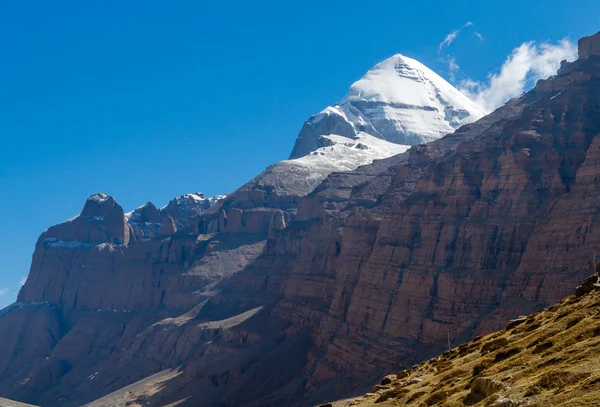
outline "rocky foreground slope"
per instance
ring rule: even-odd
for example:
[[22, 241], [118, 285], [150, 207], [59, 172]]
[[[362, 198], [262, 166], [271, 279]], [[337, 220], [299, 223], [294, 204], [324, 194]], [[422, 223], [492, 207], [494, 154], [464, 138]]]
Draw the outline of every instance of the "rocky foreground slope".
[[512, 320], [502, 330], [480, 337], [444, 353], [440, 356], [383, 378], [370, 392], [362, 396], [322, 405], [327, 407], [368, 406], [444, 406], [448, 407], [475, 406], [498, 407], [597, 406], [600, 398], [600, 295], [597, 274], [577, 289], [576, 295], [571, 296], [540, 312]]

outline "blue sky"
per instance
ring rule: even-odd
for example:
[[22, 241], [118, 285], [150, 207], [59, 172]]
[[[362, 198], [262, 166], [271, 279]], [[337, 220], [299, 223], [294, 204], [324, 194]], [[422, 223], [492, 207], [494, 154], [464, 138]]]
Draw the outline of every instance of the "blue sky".
[[[298, 2], [262, 1], [207, 2], [201, 1], [4, 2], [0, 7], [0, 208], [3, 218], [0, 236], [0, 307], [14, 300], [23, 277], [27, 275], [36, 239], [47, 227], [79, 213], [87, 195], [101, 191], [112, 194], [128, 211], [150, 200], [160, 206], [176, 195], [200, 190], [209, 195], [232, 191], [270, 164], [287, 157], [303, 120], [342, 97], [352, 82], [360, 78], [372, 65], [397, 52], [414, 57], [444, 76], [485, 82], [489, 73], [497, 73], [511, 51], [529, 41], [554, 43], [568, 36], [571, 40], [600, 31], [600, 9], [596, 0], [567, 2], [558, 0], [434, 1], [427, 2], [381, 1], [306, 1]], [[453, 31], [465, 26], [470, 24], [438, 54], [440, 43]], [[450, 72], [450, 58], [461, 68]]]

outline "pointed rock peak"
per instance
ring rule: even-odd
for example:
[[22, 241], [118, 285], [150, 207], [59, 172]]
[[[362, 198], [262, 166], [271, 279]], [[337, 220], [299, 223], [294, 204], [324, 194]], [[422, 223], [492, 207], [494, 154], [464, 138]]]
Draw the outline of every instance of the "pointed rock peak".
[[195, 192], [197, 193], [193, 193], [185, 194], [175, 199], [185, 199], [199, 201], [204, 201], [202, 200], [206, 199], [204, 193], [200, 192]]
[[108, 195], [104, 193], [100, 193], [92, 195], [88, 198], [84, 207], [82, 211], [81, 216], [87, 217], [94, 216], [103, 216], [107, 215], [114, 214], [118, 216], [123, 216], [124, 212], [122, 207], [117, 203], [113, 197]]
[[157, 220], [162, 218], [158, 209], [152, 202], [149, 202], [142, 206], [141, 211], [142, 216], [146, 219], [150, 219]]
[[166, 206], [160, 209], [160, 213], [164, 216], [170, 216], [174, 219], [175, 223], [180, 229], [187, 225], [190, 218], [198, 215], [208, 209], [214, 204], [225, 198], [225, 195], [218, 195], [214, 197], [206, 197], [202, 192], [197, 192], [195, 193], [190, 193], [179, 196], [170, 201]]
[[600, 32], [596, 33], [596, 34], [586, 37], [581, 38], [578, 42], [578, 51], [580, 59], [587, 59], [593, 56], [600, 56]]
[[147, 203], [139, 207], [133, 211], [127, 214], [126, 216], [130, 222], [160, 222], [163, 218], [158, 208], [151, 202], [147, 202]]

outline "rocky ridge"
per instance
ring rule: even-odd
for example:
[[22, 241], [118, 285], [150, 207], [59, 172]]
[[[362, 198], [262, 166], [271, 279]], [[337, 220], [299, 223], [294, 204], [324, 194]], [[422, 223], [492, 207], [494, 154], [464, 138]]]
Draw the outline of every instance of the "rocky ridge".
[[[171, 404], [237, 406], [306, 405], [357, 390], [394, 366], [413, 363], [443, 348], [448, 335], [454, 343], [488, 331], [513, 316], [555, 301], [590, 269], [581, 254], [594, 248], [597, 192], [595, 180], [600, 61], [595, 55], [564, 67], [558, 75], [489, 116], [442, 139], [347, 173], [333, 173], [311, 193], [302, 197], [270, 193], [269, 187], [243, 190], [212, 206], [172, 235], [137, 240], [119, 206], [102, 196], [104, 212], [91, 212], [70, 226], [58, 228], [38, 242], [29, 279], [19, 297], [20, 305], [0, 318], [0, 378], [0, 393], [21, 400], [47, 405], [79, 405], [161, 372], [175, 371], [156, 388], [127, 394], [125, 404], [164, 405]], [[94, 245], [45, 246], [65, 240], [64, 236], [85, 236]], [[111, 222], [96, 224], [103, 215]]]
[[191, 193], [179, 196], [170, 201], [165, 207], [158, 209], [153, 203], [149, 202], [144, 205], [125, 215], [128, 223], [132, 228], [134, 235], [139, 239], [148, 239], [163, 234], [172, 234], [179, 230], [185, 229], [189, 225], [191, 220], [209, 209], [214, 205], [220, 203], [227, 195], [218, 195], [214, 197], [207, 198], [201, 193]]

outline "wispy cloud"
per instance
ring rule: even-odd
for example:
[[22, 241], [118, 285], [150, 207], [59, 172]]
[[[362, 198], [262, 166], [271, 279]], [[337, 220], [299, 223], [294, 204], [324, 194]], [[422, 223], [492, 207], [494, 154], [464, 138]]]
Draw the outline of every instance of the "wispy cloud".
[[451, 81], [454, 82], [456, 79], [456, 75], [459, 71], [461, 67], [457, 64], [456, 59], [455, 57], [449, 57], [447, 60], [449, 68], [449, 72]]
[[0, 297], [2, 297], [6, 295], [9, 291], [9, 289], [7, 288], [1, 288], [0, 291]]
[[22, 286], [26, 283], [27, 279], [27, 276], [23, 276], [20, 280], [19, 282], [20, 286]]
[[[456, 39], [463, 30], [468, 27], [472, 27], [473, 23], [469, 21], [469, 22], [465, 23], [462, 27], [456, 30], [454, 30], [447, 34], [443, 41], [439, 44], [438, 53], [438, 55], [440, 55], [444, 48], [450, 46]], [[476, 35], [482, 39], [484, 38], [476, 32]]]
[[444, 47], [449, 46], [458, 36], [460, 32], [460, 30], [457, 30], [450, 32], [445, 38], [439, 45], [438, 51], [438, 55], [440, 54]]
[[[547, 43], [537, 44], [533, 42], [527, 42], [516, 48], [512, 52], [506, 59], [501, 68], [499, 73], [489, 74], [486, 81], [480, 82], [469, 79], [462, 80], [459, 84], [459, 89], [489, 113], [510, 99], [518, 96], [524, 92], [528, 86], [540, 79], [546, 78], [556, 73], [562, 60], [574, 60], [577, 56], [577, 46], [566, 38], [555, 44]], [[456, 76], [456, 70], [451, 70], [450, 76]]]
[[[457, 63], [456, 58], [447, 52], [442, 53], [446, 49], [453, 43], [464, 30], [470, 27], [474, 28], [473, 22], [469, 21], [460, 28], [452, 31], [446, 35], [443, 41], [439, 44], [438, 51], [438, 56], [440, 56], [440, 60], [448, 64], [448, 69], [451, 81], [456, 81], [456, 76], [459, 71], [459, 67]], [[484, 38], [477, 30], [472, 30], [475, 36], [482, 42], [484, 42]]]

